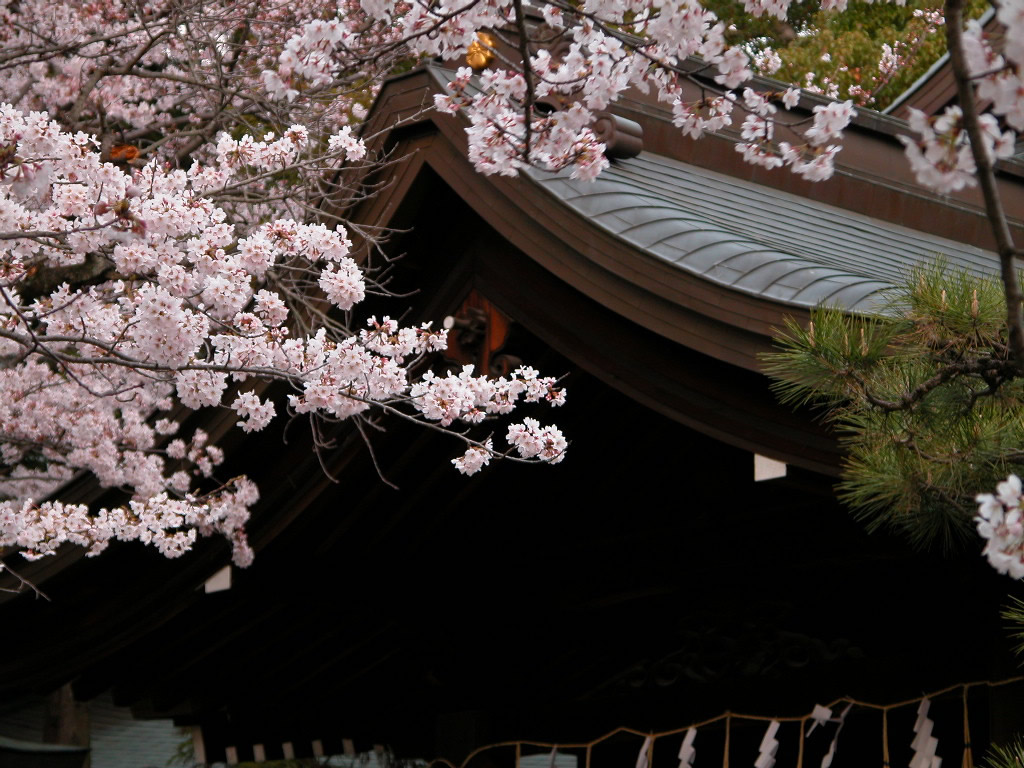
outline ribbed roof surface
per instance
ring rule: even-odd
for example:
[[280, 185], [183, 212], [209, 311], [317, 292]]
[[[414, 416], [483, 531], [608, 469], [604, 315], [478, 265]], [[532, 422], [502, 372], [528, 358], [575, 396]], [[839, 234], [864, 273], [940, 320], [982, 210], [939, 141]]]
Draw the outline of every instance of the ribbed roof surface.
[[[109, 692], [88, 702], [91, 756], [91, 768], [164, 768], [176, 756], [179, 745], [188, 737], [168, 719], [158, 720], [134, 720], [129, 708], [115, 706]], [[52, 745], [41, 745], [46, 707], [40, 699], [26, 702], [0, 714], [0, 748], [11, 745], [13, 740], [23, 744], [35, 743], [38, 749], [49, 749]]]
[[179, 745], [190, 737], [168, 719], [148, 720], [135, 720], [128, 708], [115, 706], [109, 692], [89, 702], [91, 741], [91, 768], [163, 768], [171, 764], [171, 760], [177, 755]]
[[963, 267], [978, 275], [995, 275], [998, 269], [995, 254], [725, 175], [644, 152], [635, 159], [616, 161], [594, 182], [571, 180], [569, 172], [551, 173], [529, 171], [529, 176], [542, 188], [593, 223], [634, 246], [687, 271], [730, 288], [796, 306], [835, 305], [854, 310], [873, 310], [883, 303], [879, 293], [902, 281], [911, 266], [943, 254], [953, 267]]

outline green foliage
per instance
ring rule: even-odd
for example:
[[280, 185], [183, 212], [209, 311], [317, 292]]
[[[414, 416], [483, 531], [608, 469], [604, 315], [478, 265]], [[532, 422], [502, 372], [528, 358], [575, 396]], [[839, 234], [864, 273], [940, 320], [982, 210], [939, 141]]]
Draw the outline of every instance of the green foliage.
[[702, 4], [705, 8], [714, 12], [729, 28], [727, 38], [730, 43], [741, 44], [751, 41], [757, 41], [757, 47], [771, 46], [777, 50], [795, 37], [797, 33], [813, 29], [813, 22], [820, 10], [820, 0], [797, 0], [790, 5], [786, 21], [781, 21], [772, 16], [764, 15], [758, 18], [745, 12], [742, 0], [707, 0]]
[[1011, 640], [1015, 641], [1014, 652], [1019, 656], [1024, 656], [1024, 601], [1011, 595], [1010, 597], [1011, 603], [1001, 611], [1001, 618], [1009, 622], [1010, 636]]
[[[839, 99], [852, 98], [859, 104], [882, 110], [930, 68], [945, 52], [944, 28], [928, 24], [925, 18], [914, 13], [941, 10], [943, 3], [932, 0], [910, 0], [904, 5], [851, 1], [846, 11], [820, 11], [820, 4], [804, 0], [794, 3], [785, 22], [766, 16], [754, 18], [743, 12], [743, 3], [736, 0], [714, 0], [705, 4], [730, 26], [729, 42], [746, 44], [752, 56], [769, 48], [780, 55], [784, 66], [771, 76], [784, 82], [808, 85], [829, 93], [832, 85]], [[878, 70], [884, 44], [901, 54], [902, 64], [890, 75], [884, 75]], [[966, 14], [970, 19], [980, 16], [988, 6], [987, 0], [970, 0]]]
[[191, 729], [187, 728], [178, 728], [179, 740], [174, 754], [169, 760], [167, 764], [168, 768], [173, 768], [180, 765], [184, 768], [192, 768], [196, 765], [194, 749], [194, 744]]
[[983, 768], [1021, 768], [1024, 764], [1024, 742], [1019, 736], [1006, 746], [992, 745], [982, 764]]
[[[774, 76], [787, 81], [806, 83], [806, 73], [815, 73], [812, 83], [828, 91], [828, 83], [835, 83], [840, 98], [854, 97], [857, 102], [876, 108], [883, 108], [910, 85], [945, 52], [945, 41], [941, 28], [936, 30], [914, 14], [914, 10], [927, 10], [936, 7], [934, 3], [913, 0], [905, 6], [878, 4], [853, 3], [847, 12], [819, 12], [810, 22], [816, 34], [798, 36], [779, 51], [784, 65]], [[906, 64], [888, 79], [878, 70], [884, 44], [893, 47], [906, 58]], [[858, 88], [871, 95], [870, 99], [858, 98]], [[826, 53], [830, 56], [828, 62], [822, 59]]]
[[878, 316], [852, 315], [833, 309], [816, 310], [807, 329], [791, 320], [777, 338], [778, 351], [766, 357], [766, 368], [783, 403], [817, 405], [835, 426], [847, 451], [839, 496], [870, 529], [885, 527], [898, 529], [918, 545], [949, 547], [971, 531], [977, 493], [991, 488], [1024, 465], [1024, 385], [1006, 347], [1005, 304], [1000, 282], [949, 271], [941, 264], [914, 272]]

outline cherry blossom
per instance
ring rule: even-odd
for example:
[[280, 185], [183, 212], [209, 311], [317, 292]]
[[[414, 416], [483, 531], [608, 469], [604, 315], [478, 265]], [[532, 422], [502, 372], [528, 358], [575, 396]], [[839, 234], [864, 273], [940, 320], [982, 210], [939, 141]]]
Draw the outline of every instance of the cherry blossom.
[[979, 494], [976, 499], [979, 505], [976, 521], [978, 533], [987, 542], [983, 553], [995, 569], [1016, 579], [1024, 578], [1024, 510], [1022, 506], [1022, 484], [1019, 477], [1011, 474], [1006, 480], [998, 484], [996, 494]]
[[[910, 127], [921, 137], [916, 141], [906, 136], [899, 137], [906, 147], [906, 154], [918, 180], [923, 184], [943, 193], [947, 193], [978, 184], [975, 177], [976, 165], [970, 143], [962, 124], [962, 110], [956, 106], [949, 106], [938, 118], [930, 119], [918, 110], [911, 110]], [[1015, 137], [1012, 131], [1000, 132], [996, 119], [990, 113], [979, 117], [983, 133], [984, 151], [991, 157], [1006, 158], [1013, 155]]]
[[[231, 408], [244, 432], [263, 430], [279, 415], [267, 382], [290, 386], [287, 409], [317, 418], [358, 418], [369, 409], [446, 428], [456, 420], [471, 425], [511, 413], [518, 402], [561, 404], [565, 396], [555, 380], [525, 366], [498, 380], [474, 374], [471, 366], [456, 374], [411, 376], [408, 369], [446, 347], [446, 332], [370, 317], [358, 333], [314, 306], [321, 300], [338, 311], [350, 311], [362, 301], [373, 279], [350, 256], [351, 243], [344, 224], [306, 223], [282, 216], [249, 227], [210, 197], [220, 189], [267, 189], [262, 174], [302, 166], [327, 169], [365, 157], [365, 144], [346, 126], [317, 137], [299, 123], [257, 140], [250, 135], [217, 137], [203, 169], [194, 162], [187, 173], [155, 160], [128, 170], [103, 161], [93, 136], [67, 133], [41, 113], [25, 113], [9, 105], [0, 106], [0, 223], [8, 247], [0, 254], [0, 357], [0, 546], [17, 546], [29, 559], [53, 553], [64, 543], [78, 544], [97, 555], [113, 540], [142, 541], [172, 558], [187, 551], [199, 535], [218, 533], [231, 540], [237, 565], [253, 560], [243, 528], [259, 492], [249, 479], [216, 480], [224, 455], [202, 430], [180, 436], [176, 408]], [[125, 506], [96, 510], [45, 499], [81, 469], [90, 472], [101, 485], [129, 490], [132, 498]], [[47, 293], [28, 282], [31, 272], [81, 269], [92, 264], [100, 280], [88, 285], [59, 284]], [[494, 454], [491, 442], [456, 434], [470, 452], [454, 465], [462, 472], [478, 471]], [[304, 335], [288, 319], [297, 314], [322, 325]], [[551, 459], [519, 452], [512, 458]]]
[[486, 442], [481, 446], [470, 446], [464, 455], [452, 460], [452, 464], [463, 474], [470, 476], [476, 474], [480, 469], [489, 464], [493, 449], [493, 442], [488, 438]]
[[[402, 418], [449, 432], [464, 452], [452, 464], [469, 475], [498, 459], [560, 463], [569, 443], [558, 429], [531, 416], [504, 428], [507, 447], [496, 447], [490, 423], [527, 404], [560, 406], [566, 396], [556, 380], [525, 366], [502, 378], [438, 366], [446, 335], [429, 324], [405, 327], [389, 317], [360, 319], [360, 305], [369, 293], [386, 293], [370, 263], [354, 260], [348, 226], [331, 203], [350, 194], [346, 173], [372, 162], [371, 139], [359, 126], [384, 76], [429, 57], [459, 63], [487, 31], [499, 56], [483, 70], [458, 67], [431, 107], [464, 123], [471, 161], [482, 173], [512, 176], [531, 166], [594, 180], [610, 163], [595, 128], [599, 116], [634, 88], [667, 104], [679, 134], [694, 139], [718, 132], [741, 137], [734, 147], [747, 162], [817, 181], [829, 179], [855, 109], [853, 100], [811, 104], [795, 86], [780, 94], [749, 83], [753, 70], [777, 71], [778, 57], [765, 50], [753, 61], [743, 40], [733, 45], [721, 20], [695, 0], [540, 0], [527, 10], [519, 0], [294, 0], [187, 0], [179, 2], [0, 0], [0, 442], [0, 546], [17, 546], [33, 558], [72, 542], [96, 553], [114, 539], [141, 540], [172, 556], [187, 550], [197, 535], [218, 532], [232, 540], [237, 563], [251, 560], [243, 525], [258, 492], [249, 479], [216, 477], [224, 455], [203, 431], [179, 435], [182, 409], [230, 408], [243, 431], [263, 430], [284, 412], [322, 419]], [[1024, 123], [1024, 0], [1003, 0], [996, 11], [1005, 43], [997, 53], [977, 23], [963, 23], [954, 0], [924, 21], [959, 40], [954, 62], [989, 114], [964, 103], [932, 118], [914, 112], [902, 141], [918, 182], [942, 194], [970, 187], [1012, 152]], [[59, 502], [59, 486], [81, 470], [131, 495], [125, 506], [95, 511]], [[787, 0], [745, 0], [748, 14], [786, 18]], [[908, 51], [892, 46], [880, 63], [883, 79]], [[836, 89], [811, 72], [804, 86], [827, 95]], [[986, 525], [1014, 527], [987, 505]], [[822, 9], [844, 9], [846, 0], [823, 0]], [[1013, 259], [1013, 244], [999, 244], [1000, 258]], [[1002, 215], [986, 201], [993, 222]]]

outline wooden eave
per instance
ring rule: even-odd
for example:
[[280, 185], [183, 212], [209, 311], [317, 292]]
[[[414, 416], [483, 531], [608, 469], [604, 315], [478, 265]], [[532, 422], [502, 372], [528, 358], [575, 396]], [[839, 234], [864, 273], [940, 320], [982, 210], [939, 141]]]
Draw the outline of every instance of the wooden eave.
[[[359, 220], [385, 227], [407, 190], [425, 166], [439, 175], [496, 233], [557, 277], [619, 315], [688, 348], [747, 370], [760, 370], [758, 355], [768, 350], [771, 333], [794, 311], [780, 304], [722, 288], [688, 274], [625, 244], [544, 195], [527, 179], [483, 176], [466, 161], [466, 140], [462, 122], [431, 111], [421, 116], [414, 130], [405, 126], [387, 136], [390, 151], [410, 158], [386, 190], [355, 215]], [[422, 96], [434, 92], [433, 82], [424, 71], [386, 84], [366, 131], [371, 135], [430, 101]]]
[[[464, 159], [466, 144], [462, 121], [426, 109], [440, 88], [426, 67], [387, 83], [365, 132], [394, 147], [424, 155], [405, 177], [409, 184], [424, 164], [440, 174], [497, 232], [551, 271], [597, 300], [620, 309], [623, 316], [691, 348], [751, 370], [758, 370], [757, 355], [766, 349], [765, 340], [785, 317], [804, 313], [787, 303], [711, 285], [615, 238], [542, 193], [530, 181], [478, 175]], [[698, 141], [687, 140], [655, 106], [628, 98], [621, 114], [642, 123], [646, 151], [779, 191], [973, 247], [991, 248], [991, 232], [976, 190], [952, 197], [938, 197], [914, 183], [900, 145], [893, 138], [904, 122], [870, 111], [859, 116], [839, 157], [837, 175], [829, 181], [810, 184], [785, 171], [766, 171], [743, 162], [730, 136], [710, 136]], [[1013, 171], [999, 174], [1004, 203], [1017, 234], [1023, 236], [1024, 186]], [[364, 220], [384, 224], [403, 192], [394, 186], [358, 214]], [[443, 137], [444, 141], [426, 146], [426, 136]], [[716, 326], [708, 338], [706, 325]], [[998, 274], [994, 260], [989, 274]]]
[[[979, 189], [967, 189], [940, 195], [916, 182], [897, 136], [911, 135], [903, 113], [891, 114], [860, 107], [843, 137], [834, 177], [826, 182], [809, 182], [786, 170], [769, 170], [746, 163], [733, 147], [740, 137], [739, 124], [698, 140], [689, 139], [673, 124], [671, 111], [652, 94], [630, 89], [614, 106], [612, 112], [640, 123], [644, 129], [644, 147], [646, 151], [766, 186], [859, 212], [872, 217], [986, 248], [995, 247]], [[997, 163], [997, 181], [1011, 227], [1018, 236], [1024, 237], [1024, 160], [1010, 160]], [[682, 99], [693, 103], [720, 90], [713, 80], [714, 70], [692, 56], [684, 65], [695, 74], [680, 81]], [[778, 114], [780, 123], [793, 122], [800, 131], [808, 125], [815, 107], [832, 102], [825, 96], [802, 91], [796, 109]], [[762, 92], [782, 93], [790, 84], [757, 75], [749, 81], [749, 87]], [[937, 73], [935, 88], [943, 89], [947, 102], [953, 95], [948, 65]], [[999, 48], [1001, 26], [992, 17], [985, 26]], [[453, 68], [464, 64], [460, 61], [425, 65]], [[779, 128], [777, 138], [792, 140]], [[416, 76], [416, 71], [400, 77]]]
[[[551, 277], [580, 294], [606, 314], [600, 319], [580, 301], [572, 311], [592, 324], [605, 323], [605, 334], [574, 334], [563, 310], [569, 298], [554, 288], [548, 292], [558, 311], [546, 312], [537, 301], [523, 302], [519, 276], [511, 272], [488, 282], [489, 296], [515, 315], [534, 317], [533, 330], [581, 367], [665, 415], [730, 444], [829, 474], [835, 473], [840, 454], [833, 438], [803, 415], [791, 414], [768, 397], [759, 356], [770, 350], [772, 333], [790, 317], [806, 319], [808, 309], [727, 287], [687, 271], [615, 236], [554, 198], [530, 178], [487, 177], [474, 170], [466, 158], [464, 121], [432, 111], [433, 95], [441, 91], [437, 78], [425, 67], [385, 83], [363, 133], [375, 138], [376, 148], [407, 160], [389, 167], [380, 179], [386, 188], [354, 212], [353, 220], [384, 227], [391, 225], [406, 196], [425, 172], [436, 174], [494, 233], [484, 251], [520, 253], [542, 269], [531, 271], [530, 292]], [[696, 143], [687, 140], [648, 104], [640, 110], [628, 100], [622, 112], [644, 126], [646, 148], [689, 162], [760, 184], [768, 176], [776, 189], [840, 203], [857, 203], [861, 213], [887, 212], [887, 220], [929, 221], [926, 231], [969, 243], [986, 235], [987, 223], [961, 201], [939, 199], [909, 182], [904, 158], [890, 130], [901, 121], [871, 113], [858, 120], [885, 126], [885, 130], [862, 125], [853, 131], [844, 155], [867, 160], [868, 168], [842, 171], [834, 181], [811, 185], [782, 170], [770, 173], [743, 163], [727, 139], [713, 136]], [[652, 334], [643, 345], [635, 334], [612, 355], [601, 351], [606, 338], [628, 335], [633, 324]], [[697, 354], [699, 374], [688, 373], [666, 361]], [[1008, 176], [1002, 181], [1018, 197], [1024, 188]], [[882, 166], [899, 184], [878, 182]], [[497, 270], [514, 255], [492, 258]], [[451, 227], [463, 226], [454, 214]]]
[[[777, 404], [759, 370], [759, 353], [769, 350], [772, 328], [781, 326], [791, 309], [699, 279], [592, 227], [572, 211], [554, 203], [528, 179], [488, 178], [474, 170], [466, 158], [465, 136], [460, 121], [428, 113], [412, 124], [407, 117], [431, 100], [423, 98], [430, 81], [425, 73], [415, 73], [387, 84], [365, 130], [368, 135], [382, 135], [380, 128], [402, 117], [404, 127], [387, 135], [386, 146], [392, 157], [407, 156], [406, 162], [390, 166], [385, 189], [353, 214], [351, 219], [376, 226], [390, 225], [405, 197], [426, 169], [433, 172], [495, 232], [476, 256], [479, 268], [474, 284], [499, 305], [577, 365], [657, 412], [727, 443], [833, 476], [838, 470], [840, 453], [834, 438], [820, 424]], [[517, 254], [524, 254], [534, 267], [509, 267]]]

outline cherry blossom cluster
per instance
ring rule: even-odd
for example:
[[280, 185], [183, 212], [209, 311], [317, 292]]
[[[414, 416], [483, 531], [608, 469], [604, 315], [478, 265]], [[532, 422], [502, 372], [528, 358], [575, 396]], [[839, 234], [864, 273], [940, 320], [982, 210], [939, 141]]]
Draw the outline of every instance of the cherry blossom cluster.
[[[592, 129], [597, 115], [629, 89], [655, 90], [659, 98], [671, 105], [675, 124], [691, 139], [732, 127], [736, 112], [744, 112], [737, 149], [748, 162], [771, 168], [786, 166], [807, 180], [829, 179], [842, 132], [855, 114], [850, 103], [814, 107], [814, 125], [808, 130], [797, 129], [793, 121], [784, 124], [797, 141], [786, 141], [776, 134], [776, 107], [766, 96], [746, 87], [741, 95], [737, 90], [752, 74], [750, 57], [742, 47], [726, 44], [724, 24], [693, 0], [657, 4], [643, 0], [589, 0], [576, 11], [546, 2], [540, 6], [548, 29], [560, 30], [561, 41], [557, 47], [542, 47], [518, 70], [494, 66], [475, 75], [467, 66], [460, 69], [435, 100], [436, 109], [451, 114], [466, 113], [470, 159], [481, 172], [514, 175], [529, 164], [553, 171], [570, 166], [575, 177], [591, 179], [608, 165]], [[465, 54], [480, 29], [505, 27], [518, 22], [511, 3], [458, 3], [416, 4], [399, 20], [412, 48], [419, 53], [451, 59]], [[700, 56], [715, 72], [712, 79], [719, 89], [694, 102], [684, 99], [682, 82], [691, 75], [687, 57]], [[766, 13], [784, 18], [788, 2], [748, 0], [747, 11], [755, 15]], [[384, 20], [400, 17], [388, 3], [364, 2], [365, 11]], [[792, 89], [776, 102], [790, 110], [799, 103], [798, 89]], [[760, 67], [770, 66], [763, 56]]]
[[20, 547], [23, 557], [32, 560], [52, 554], [62, 545], [68, 543], [83, 547], [91, 557], [104, 551], [112, 540], [137, 541], [153, 546], [166, 557], [178, 557], [190, 549], [199, 534], [207, 535], [218, 533], [228, 538], [233, 547], [233, 562], [242, 568], [252, 563], [253, 553], [245, 537], [244, 526], [249, 517], [249, 508], [259, 497], [254, 484], [243, 478], [235, 481], [231, 488], [212, 493], [201, 499], [191, 497], [175, 498], [163, 493], [145, 500], [133, 500], [123, 507], [90, 511], [87, 506], [48, 501], [37, 505], [29, 500], [0, 502], [0, 547]]
[[531, 458], [535, 457], [553, 464], [561, 461], [564, 457], [567, 446], [567, 441], [559, 430], [553, 426], [542, 427], [536, 419], [527, 418], [520, 424], [513, 424], [508, 428], [507, 441], [514, 446], [523, 458]]
[[388, 23], [375, 30], [368, 29], [363, 16], [353, 7], [342, 7], [342, 11], [331, 18], [313, 18], [294, 29], [270, 68], [263, 70], [259, 76], [270, 97], [292, 102], [303, 92], [315, 92], [329, 89], [336, 81], [338, 73], [352, 69], [352, 62], [377, 55], [381, 45], [394, 40], [394, 30]]
[[[449, 373], [446, 378], [429, 377], [419, 407], [426, 409], [427, 416], [445, 423], [457, 418], [471, 423], [483, 420], [487, 414], [498, 414], [510, 412], [521, 395], [525, 402], [547, 401], [555, 407], [565, 403], [565, 390], [557, 386], [555, 379], [541, 376], [535, 369], [524, 366], [515, 370], [508, 380], [503, 377], [482, 386], [472, 378], [472, 366], [466, 366], [458, 377]], [[510, 451], [500, 454], [496, 453], [490, 437], [483, 443], [470, 446], [462, 457], [452, 460], [453, 465], [464, 475], [473, 475], [489, 463], [492, 456], [507, 456], [514, 449], [522, 459], [533, 459], [554, 464], [559, 463], [564, 457], [569, 444], [559, 429], [553, 425], [542, 427], [536, 419], [526, 418], [523, 422], [509, 425], [506, 437]]]
[[[813, 109], [813, 124], [803, 132], [804, 143], [797, 146], [785, 141], [774, 141], [775, 124], [773, 117], [778, 109], [766, 95], [748, 88], [744, 90], [743, 97], [747, 115], [741, 128], [741, 142], [734, 145], [748, 163], [772, 168], [788, 165], [797, 174], [811, 181], [828, 179], [834, 172], [833, 159], [840, 147], [835, 143], [856, 113], [850, 101], [816, 105]], [[797, 104], [799, 92], [792, 88], [781, 95], [780, 101], [788, 108]]]
[[[317, 418], [352, 419], [371, 409], [446, 427], [457, 419], [469, 425], [510, 413], [518, 402], [562, 404], [565, 391], [526, 365], [507, 377], [410, 375], [409, 369], [446, 346], [446, 332], [370, 317], [360, 331], [351, 331], [329, 311], [351, 312], [366, 295], [369, 279], [351, 257], [346, 227], [280, 217], [244, 226], [208, 196], [224, 189], [243, 189], [260, 174], [292, 169], [317, 150], [331, 161], [361, 159], [366, 147], [346, 126], [315, 146], [309, 131], [298, 123], [264, 138], [217, 136], [206, 161], [183, 171], [155, 161], [128, 170], [103, 160], [94, 136], [68, 133], [42, 113], [24, 113], [8, 104], [0, 107], [0, 273], [0, 500], [0, 547], [17, 546], [30, 558], [49, 554], [67, 542], [97, 554], [112, 540], [138, 540], [172, 557], [188, 550], [198, 535], [218, 533], [232, 541], [235, 562], [244, 565], [253, 558], [243, 528], [259, 492], [244, 476], [222, 485], [216, 476], [225, 454], [202, 429], [178, 436], [182, 408], [231, 408], [244, 432], [263, 430], [279, 413], [270, 382], [291, 387], [287, 410]], [[128, 505], [96, 511], [46, 498], [79, 471], [90, 472], [101, 485], [130, 491]], [[60, 281], [83, 270], [90, 278], [81, 284]], [[519, 456], [549, 462], [548, 454], [520, 452]], [[51, 285], [33, 283], [32, 275], [49, 276]], [[294, 332], [313, 325], [312, 334]]]
[[[157, 0], [142, 7], [131, 0], [0, 0], [0, 482], [2, 545], [42, 555], [69, 541], [96, 551], [115, 537], [146, 541], [173, 555], [188, 547], [197, 533], [221, 532], [235, 543], [237, 561], [249, 560], [243, 525], [257, 492], [244, 477], [222, 486], [215, 473], [225, 457], [205, 432], [178, 436], [180, 409], [230, 408], [243, 431], [263, 430], [283, 410], [328, 419], [358, 419], [372, 410], [456, 430], [467, 451], [452, 463], [468, 475], [500, 457], [558, 463], [568, 444], [559, 430], [530, 418], [507, 428], [507, 450], [468, 434], [524, 403], [561, 404], [565, 391], [527, 366], [496, 380], [472, 370], [411, 375], [446, 346], [444, 333], [427, 326], [403, 327], [388, 317], [353, 326], [353, 314], [367, 293], [384, 290], [352, 255], [348, 231], [332, 203], [346, 195], [344, 170], [369, 159], [364, 139], [354, 130], [384, 75], [425, 56], [460, 61], [485, 29], [497, 35], [502, 50], [490, 69], [458, 69], [434, 107], [466, 118], [470, 160], [484, 173], [513, 175], [529, 165], [594, 179], [608, 164], [594, 121], [630, 88], [653, 93], [672, 110], [674, 123], [689, 139], [727, 130], [740, 134], [735, 148], [748, 162], [818, 180], [830, 178], [843, 133], [855, 115], [852, 101], [815, 105], [808, 121], [784, 116], [801, 105], [799, 89], [774, 94], [743, 87], [754, 70], [778, 69], [777, 57], [764, 52], [753, 63], [745, 45], [729, 45], [724, 24], [696, 0], [538, 0], [528, 17], [519, 0]], [[997, 18], [1006, 28], [1004, 48], [997, 54], [976, 23], [967, 28], [964, 51], [980, 97], [994, 106], [981, 120], [984, 148], [992, 158], [1007, 157], [1024, 125], [1024, 0], [1001, 0]], [[953, 107], [933, 121], [915, 113], [905, 148], [919, 181], [943, 193], [971, 185], [976, 171], [960, 113]], [[133, 495], [131, 504], [103, 513], [42, 499], [82, 470]], [[748, 13], [785, 18], [789, 0], [745, 0]], [[884, 65], [891, 73], [903, 52], [894, 49]], [[843, 9], [847, 0], [823, 0], [822, 7]], [[272, 383], [292, 389], [286, 401]]]
[[508, 428], [506, 439], [510, 447], [508, 451], [500, 454], [495, 451], [493, 441], [489, 438], [483, 443], [470, 446], [463, 456], [452, 460], [452, 464], [463, 474], [470, 476], [489, 464], [491, 457], [507, 457], [513, 450], [523, 459], [532, 459], [554, 464], [561, 462], [565, 456], [568, 443], [561, 431], [553, 425], [543, 426], [535, 419], [527, 418], [521, 423], [511, 424]]
[[978, 533], [987, 542], [983, 553], [995, 569], [1016, 579], [1024, 578], [1024, 509], [1022, 505], [1022, 481], [1015, 475], [1010, 475], [1007, 480], [998, 484], [996, 494], [979, 494], [976, 499], [979, 505], [976, 521]]
[[[0, 4], [0, 50], [4, 50], [0, 98], [22, 108], [60, 112], [70, 125], [96, 131], [115, 128], [120, 139], [141, 139], [159, 153], [195, 148], [184, 136], [196, 127], [229, 129], [251, 106], [253, 97], [261, 100], [278, 126], [297, 122], [337, 128], [356, 118], [373, 92], [377, 65], [384, 71], [395, 62], [381, 47], [394, 44], [394, 31], [389, 25], [369, 23], [356, 2], [224, 0], [155, 1], [142, 8], [130, 0], [98, 0], [86, 4], [66, 0], [27, 0]], [[266, 96], [282, 102], [272, 106]], [[353, 73], [361, 75], [355, 88]]]
[[[436, 100], [438, 110], [467, 113], [470, 157], [480, 172], [513, 175], [528, 163], [553, 170], [571, 166], [577, 177], [593, 178], [608, 164], [592, 130], [598, 112], [605, 109], [630, 87], [656, 88], [661, 98], [674, 104], [679, 124], [696, 134], [726, 126], [731, 105], [714, 99], [699, 105], [686, 105], [680, 99], [679, 77], [674, 67], [689, 56], [700, 55], [718, 72], [713, 79], [726, 90], [736, 88], [752, 75], [747, 54], [740, 48], [726, 45], [724, 24], [693, 0], [657, 4], [627, 0], [592, 0], [582, 5], [577, 23], [564, 29], [566, 45], [558, 53], [542, 48], [527, 61], [530, 85], [524, 73], [497, 68], [486, 70], [470, 82], [471, 71], [463, 69]], [[417, 6], [401, 20], [407, 37], [429, 28], [432, 34], [412, 38], [409, 45], [419, 53], [451, 58], [463, 55], [482, 28], [508, 25], [514, 18], [510, 3], [474, 3], [461, 10], [444, 3]], [[608, 32], [609, 25], [624, 28], [646, 41], [642, 48]], [[562, 28], [561, 10], [544, 5], [545, 20], [553, 27]], [[523, 105], [528, 87], [539, 108], [525, 115]], [[382, 3], [364, 4], [369, 14], [385, 13]], [[662, 62], [667, 66], [651, 68], [652, 61]]]
[[435, 106], [441, 111], [454, 114], [464, 107], [469, 107], [469, 158], [478, 170], [487, 174], [515, 175], [528, 164], [526, 158], [549, 171], [572, 166], [574, 177], [593, 179], [607, 166], [603, 144], [598, 141], [590, 126], [594, 119], [592, 113], [579, 103], [547, 116], [535, 117], [528, 123], [517, 103], [525, 96], [526, 86], [522, 74], [491, 70], [484, 73], [483, 78], [490, 90], [482, 96], [473, 96], [468, 88], [473, 71], [464, 66], [458, 70], [456, 78], [447, 85], [448, 93], [435, 96]]
[[[996, 55], [977, 19], [967, 23], [963, 39], [963, 47], [969, 73], [975, 80], [979, 100], [992, 102], [990, 111], [980, 116], [984, 151], [991, 160], [1010, 157], [1014, 154], [1018, 132], [1024, 130], [1024, 81], [1020, 78], [1024, 64], [1024, 3], [1020, 0], [1007, 0], [998, 6], [997, 19], [1005, 27], [1003, 53]], [[976, 165], [964, 127], [960, 108], [954, 105], [947, 108], [943, 114], [931, 120], [915, 110], [909, 120], [911, 129], [918, 135], [917, 141], [901, 136], [908, 158], [919, 182], [940, 192], [945, 193], [976, 185]], [[999, 122], [1000, 117], [1008, 128], [1005, 132]]]
[[511, 413], [520, 397], [527, 403], [545, 401], [556, 407], [565, 403], [565, 393], [552, 377], [540, 377], [535, 369], [523, 366], [515, 370], [509, 378], [490, 379], [473, 375], [474, 365], [465, 365], [459, 374], [448, 373], [442, 378], [428, 371], [411, 390], [414, 407], [428, 419], [447, 426], [456, 420], [478, 424], [489, 415]]
[[481, 469], [489, 464], [493, 450], [493, 443], [489, 437], [481, 446], [470, 446], [464, 455], [452, 460], [452, 463], [460, 473], [469, 476], [476, 474]]
[[878, 66], [881, 77], [880, 84], [886, 83], [904, 66], [911, 60], [924, 39], [938, 31], [944, 25], [945, 20], [941, 11], [934, 9], [916, 9], [912, 12], [914, 18], [922, 22], [909, 39], [894, 41], [893, 45], [883, 44], [882, 51]]
[[890, 77], [898, 71], [904, 64], [904, 59], [899, 52], [899, 45], [891, 46], [887, 44], [883, 44], [882, 54], [880, 58], [878, 67], [881, 74], [886, 77]]
[[723, 96], [704, 99], [695, 103], [687, 103], [678, 98], [673, 101], [673, 124], [682, 129], [683, 134], [693, 139], [698, 139], [703, 137], [705, 133], [713, 133], [731, 125], [732, 119], [733, 99]]
[[[976, 162], [962, 120], [962, 111], [957, 105], [951, 105], [939, 116], [930, 119], [921, 111], [914, 109], [910, 110], [909, 125], [920, 137], [916, 140], [903, 135], [898, 138], [904, 145], [912, 169], [919, 182], [944, 194], [976, 184]], [[990, 158], [1006, 158], [1013, 155], [1016, 137], [1012, 130], [1001, 131], [996, 116], [984, 113], [980, 118], [985, 151]]]
[[753, 58], [753, 65], [758, 73], [768, 76], [774, 75], [782, 67], [783, 63], [781, 57], [775, 50], [770, 47], [765, 47], [757, 52]]
[[1024, 131], [1024, 81], [1021, 76], [1024, 65], [1024, 43], [1020, 37], [1024, 32], [1024, 3], [1011, 1], [1000, 4], [996, 18], [1006, 27], [1002, 55], [995, 54], [985, 36], [981, 26], [977, 21], [968, 22], [964, 38], [965, 55], [972, 74], [981, 76], [978, 82], [978, 95], [980, 99], [992, 101], [992, 112], [1003, 117], [1010, 126], [1018, 131]]

